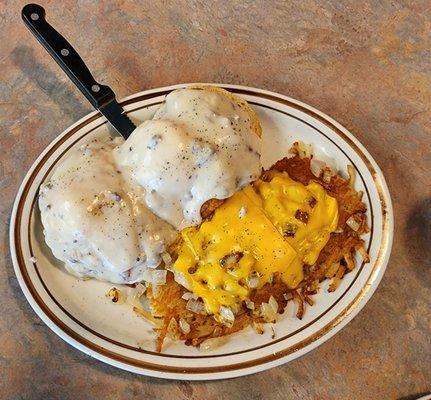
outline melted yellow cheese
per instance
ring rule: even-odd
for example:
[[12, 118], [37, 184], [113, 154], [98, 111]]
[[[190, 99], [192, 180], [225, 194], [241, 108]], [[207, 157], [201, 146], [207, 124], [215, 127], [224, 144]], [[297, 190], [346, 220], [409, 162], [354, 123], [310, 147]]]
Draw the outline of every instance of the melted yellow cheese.
[[[257, 181], [255, 185], [260, 196], [263, 200], [263, 207], [270, 220], [285, 237], [286, 241], [297, 251], [305, 264], [312, 265], [316, 262], [320, 252], [328, 241], [331, 233], [337, 229], [338, 221], [338, 204], [336, 199], [329, 196], [321, 185], [315, 182], [311, 182], [306, 186], [291, 179], [288, 174], [278, 172], [270, 182]], [[307, 223], [303, 222], [295, 217], [297, 210], [307, 213], [308, 219]], [[285, 232], [287, 226], [294, 226], [296, 231], [294, 236], [287, 236]]]
[[[183, 241], [178, 250], [178, 257], [173, 266], [175, 272], [183, 275], [189, 289], [203, 300], [207, 312], [220, 319], [220, 306], [229, 307], [234, 313], [238, 311], [243, 300], [247, 299], [251, 290], [247, 284], [251, 276], [255, 275], [259, 277], [257, 286], [261, 287], [272, 279], [274, 273], [280, 274], [282, 280], [291, 288], [295, 288], [303, 279], [303, 263], [311, 264], [315, 262], [321, 250], [328, 240], [330, 233], [336, 229], [338, 220], [338, 209], [336, 200], [327, 195], [323, 188], [318, 183], [310, 183], [307, 187], [294, 181], [285, 173], [277, 173], [271, 182], [257, 181], [254, 187], [248, 186], [228, 199], [216, 210], [212, 219], [204, 222], [198, 227], [184, 229], [181, 233]], [[298, 210], [309, 214], [307, 223], [302, 222], [295, 217]], [[227, 264], [222, 261], [229, 254], [238, 254], [237, 262]], [[285, 230], [287, 224], [296, 227], [295, 236], [286, 236]]]

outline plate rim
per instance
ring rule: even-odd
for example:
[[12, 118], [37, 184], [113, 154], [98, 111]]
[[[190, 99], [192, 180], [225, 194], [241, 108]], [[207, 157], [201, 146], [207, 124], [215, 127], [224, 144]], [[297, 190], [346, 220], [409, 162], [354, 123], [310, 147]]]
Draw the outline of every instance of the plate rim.
[[[335, 120], [311, 106], [299, 101], [275, 92], [247, 86], [210, 83], [183, 83], [142, 91], [131, 95], [118, 102], [127, 109], [128, 105], [163, 95], [177, 88], [198, 84], [213, 85], [219, 86], [239, 92], [243, 91], [256, 96], [278, 101], [282, 100], [290, 106], [295, 105], [333, 130], [341, 132], [345, 141], [364, 162], [373, 176], [374, 185], [378, 184], [378, 192], [381, 199], [382, 207], [386, 212], [385, 218], [386, 230], [382, 232], [382, 237], [380, 249], [369, 278], [364, 287], [367, 285], [365, 292], [361, 292], [331, 323], [329, 329], [325, 330], [318, 338], [296, 350], [298, 354], [293, 359], [310, 351], [329, 339], [338, 332], [359, 313], [374, 293], [385, 271], [391, 251], [393, 239], [393, 211], [391, 199], [383, 174], [376, 162], [363, 145], [345, 128]], [[77, 341], [60, 327], [64, 322], [56, 323], [49, 318], [35, 300], [33, 295], [27, 286], [21, 271], [15, 245], [15, 238], [17, 223], [17, 213], [19, 204], [28, 181], [47, 153], [65, 136], [72, 131], [77, 131], [101, 116], [96, 110], [83, 117], [71, 126], [67, 128], [52, 141], [47, 146], [30, 167], [21, 184], [17, 193], [12, 211], [10, 226], [10, 248], [15, 274], [26, 298], [38, 316], [58, 335], [64, 340], [81, 351], [108, 364], [137, 373], [152, 376], [175, 379], [206, 380], [235, 377], [262, 371], [284, 363], [289, 354], [258, 363], [244, 368], [221, 371], [215, 367], [216, 371], [194, 373], [186, 376], [191, 371], [163, 372], [123, 363], [104, 355], [102, 351], [97, 351]], [[309, 338], [307, 336], [301, 343]]]

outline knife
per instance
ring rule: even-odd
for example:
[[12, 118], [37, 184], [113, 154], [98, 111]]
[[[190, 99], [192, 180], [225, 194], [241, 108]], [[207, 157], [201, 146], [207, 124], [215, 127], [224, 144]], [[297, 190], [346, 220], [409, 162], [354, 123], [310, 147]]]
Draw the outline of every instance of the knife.
[[73, 82], [95, 108], [104, 116], [120, 135], [127, 139], [136, 127], [124, 112], [124, 111], [117, 101], [114, 93], [108, 86], [102, 85], [96, 81], [82, 59], [68, 41], [49, 24], [45, 18], [45, 9], [39, 5], [35, 4], [27, 4], [22, 10], [22, 18], [25, 24], [37, 39], [54, 59]]

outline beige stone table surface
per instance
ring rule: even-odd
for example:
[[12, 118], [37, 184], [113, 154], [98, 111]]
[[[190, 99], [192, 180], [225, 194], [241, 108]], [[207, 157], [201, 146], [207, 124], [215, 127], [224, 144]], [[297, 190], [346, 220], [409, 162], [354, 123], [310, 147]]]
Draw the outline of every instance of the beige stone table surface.
[[256, 375], [224, 381], [195, 383], [167, 381], [139, 376], [105, 365], [72, 348], [48, 329], [27, 304], [14, 276], [8, 244], [8, 230], [12, 204], [18, 187], [27, 170], [42, 150], [62, 131], [91, 110], [90, 106], [21, 23], [19, 15], [24, 1], [0, 0], [0, 226], [0, 399], [242, 399], [412, 399], [431, 391], [431, 87], [431, 0], [394, 0], [210, 1], [187, 0], [97, 1], [83, 0], [43, 1], [50, 21], [69, 39], [86, 61], [98, 80], [111, 85], [120, 97], [150, 88], [191, 81], [232, 83], [265, 88], [302, 100], [330, 115], [352, 131], [379, 163], [387, 179], [394, 205], [396, 226], [393, 252], [385, 275], [378, 290], [360, 314], [343, 330], [316, 350], [291, 363]]

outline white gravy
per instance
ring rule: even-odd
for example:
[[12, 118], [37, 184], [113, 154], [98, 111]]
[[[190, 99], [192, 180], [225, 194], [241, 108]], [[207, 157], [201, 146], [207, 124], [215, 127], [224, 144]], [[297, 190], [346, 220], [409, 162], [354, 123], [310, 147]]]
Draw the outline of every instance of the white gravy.
[[115, 283], [133, 283], [143, 280], [148, 268], [154, 268], [159, 265], [166, 245], [172, 242], [176, 234], [173, 228], [152, 213], [144, 204], [142, 189], [138, 186], [132, 187], [126, 182], [115, 164], [112, 150], [124, 140], [105, 137], [94, 140], [71, 153], [55, 170], [51, 178], [41, 186], [39, 204], [46, 242], [51, 249], [56, 258], [64, 262], [67, 270], [77, 276], [90, 277]]
[[115, 150], [115, 159], [125, 174], [130, 174], [132, 179], [145, 190], [145, 202], [152, 211], [178, 229], [201, 223], [200, 208], [210, 198], [224, 199], [232, 195], [238, 190], [259, 177], [261, 172], [260, 153], [260, 140], [252, 128], [249, 114], [230, 99], [222, 94], [195, 89], [180, 89], [169, 94], [164, 104], [156, 113], [153, 119], [146, 121], [137, 128], [125, 143]]

